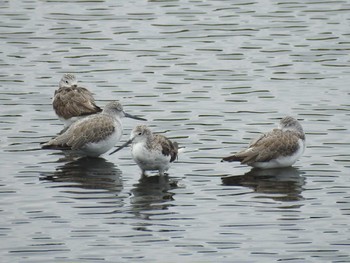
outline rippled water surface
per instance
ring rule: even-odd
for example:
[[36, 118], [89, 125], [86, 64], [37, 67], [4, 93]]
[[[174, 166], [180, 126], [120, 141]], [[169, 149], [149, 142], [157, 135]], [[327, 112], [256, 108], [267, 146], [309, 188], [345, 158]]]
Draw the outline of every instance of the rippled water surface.
[[[350, 3], [346, 1], [281, 1], [214, 1], [115, 1], [111, 0], [33, 1], [0, 1], [0, 103], [0, 169], [0, 262], [350, 262], [350, 138], [349, 134], [350, 112]], [[64, 72], [74, 72], [80, 82], [94, 92], [98, 105], [104, 106], [110, 100], [119, 99], [129, 113], [146, 117], [151, 128], [179, 142], [186, 150], [171, 167], [168, 178], [153, 176], [141, 178], [139, 169], [134, 163], [128, 150], [96, 159], [73, 159], [58, 152], [40, 150], [40, 144], [59, 132], [62, 126], [52, 110], [51, 98]], [[279, 119], [287, 114], [299, 118], [306, 132], [307, 148], [303, 156], [292, 168], [267, 171], [252, 170], [239, 164], [219, 163], [222, 157], [247, 145], [252, 138], [275, 127]], [[125, 118], [123, 142], [138, 122]]]

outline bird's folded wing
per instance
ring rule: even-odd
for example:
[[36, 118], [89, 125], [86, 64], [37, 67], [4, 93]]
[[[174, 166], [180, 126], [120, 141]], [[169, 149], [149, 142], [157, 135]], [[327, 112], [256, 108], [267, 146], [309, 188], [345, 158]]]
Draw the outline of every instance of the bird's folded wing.
[[54, 96], [53, 106], [55, 110], [58, 115], [64, 117], [62, 118], [68, 119], [72, 117], [81, 116], [97, 113], [103, 110], [95, 104], [94, 99], [91, 92], [84, 88], [75, 88], [65, 89], [60, 91], [56, 93], [55, 98]]

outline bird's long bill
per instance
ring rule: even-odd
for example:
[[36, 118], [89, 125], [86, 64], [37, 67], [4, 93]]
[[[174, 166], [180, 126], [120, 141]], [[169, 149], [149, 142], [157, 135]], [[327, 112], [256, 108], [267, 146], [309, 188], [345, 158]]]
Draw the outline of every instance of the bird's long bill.
[[132, 115], [125, 112], [124, 111], [124, 116], [130, 118], [138, 120], [147, 121], [146, 119]]
[[132, 143], [132, 139], [129, 140], [125, 143], [117, 148], [117, 149], [113, 151], [108, 155], [111, 155], [125, 147]]

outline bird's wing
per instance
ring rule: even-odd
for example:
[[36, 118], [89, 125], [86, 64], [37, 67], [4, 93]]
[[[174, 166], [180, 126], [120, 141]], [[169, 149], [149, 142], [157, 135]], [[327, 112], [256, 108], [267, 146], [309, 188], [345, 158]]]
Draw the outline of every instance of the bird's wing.
[[97, 113], [102, 111], [102, 109], [96, 105], [93, 96], [91, 92], [86, 89], [82, 87], [75, 88], [68, 88], [60, 89], [55, 92], [53, 103], [53, 107], [57, 115], [61, 116], [66, 119], [68, 119], [72, 117], [88, 115]]
[[299, 147], [298, 142], [298, 136], [293, 133], [288, 131], [284, 132], [278, 129], [271, 130], [272, 131], [261, 136], [256, 140], [252, 142], [248, 149], [238, 152], [235, 156], [240, 159], [242, 163], [250, 164], [256, 162], [267, 162], [280, 156], [287, 156], [288, 153], [296, 151]]
[[170, 162], [172, 162], [177, 159], [178, 153], [178, 146], [177, 142], [173, 142], [164, 136], [158, 134], [153, 136], [153, 140], [156, 141], [157, 145], [159, 143], [161, 146], [161, 150], [163, 155], [168, 156], [170, 156]]
[[78, 150], [86, 144], [89, 143], [95, 143], [100, 141], [108, 137], [114, 132], [115, 128], [114, 123], [112, 118], [101, 114], [102, 115], [94, 115], [92, 118], [88, 117], [74, 123], [67, 129], [67, 131], [53, 139], [44, 145], [45, 148], [62, 149], [62, 148], [74, 150]]

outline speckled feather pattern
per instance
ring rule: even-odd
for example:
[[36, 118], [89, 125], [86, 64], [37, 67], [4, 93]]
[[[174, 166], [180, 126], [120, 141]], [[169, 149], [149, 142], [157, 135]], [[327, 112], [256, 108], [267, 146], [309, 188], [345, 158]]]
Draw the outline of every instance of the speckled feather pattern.
[[102, 113], [91, 115], [79, 120], [75, 122], [63, 133], [46, 143], [42, 145], [42, 149], [69, 150], [77, 151], [80, 153], [90, 156], [99, 156], [112, 148], [121, 138], [123, 130], [121, 119], [122, 117], [126, 116], [122, 106], [118, 101], [112, 101], [106, 105]]
[[102, 109], [96, 105], [94, 100], [93, 95], [90, 91], [83, 87], [78, 86], [75, 76], [72, 74], [68, 73], [64, 74], [59, 83], [59, 89], [55, 91], [53, 101], [52, 100], [53, 107], [57, 115], [65, 120], [75, 117], [84, 116], [94, 114], [102, 111]]
[[142, 175], [147, 171], [158, 170], [160, 175], [164, 175], [164, 172], [170, 168], [170, 164], [176, 160], [178, 156], [178, 144], [175, 142], [173, 142], [164, 136], [159, 134], [153, 134], [151, 130], [145, 125], [137, 125], [133, 130], [130, 137], [129, 141], [125, 144], [118, 149], [120, 149], [132, 142], [132, 156], [134, 160], [138, 165], [142, 171]]
[[97, 113], [102, 111], [102, 109], [96, 105], [92, 93], [85, 88], [81, 87], [73, 87], [65, 88], [60, 88], [55, 91], [55, 95], [53, 101], [53, 107], [57, 115], [65, 119], [69, 119], [73, 117], [82, 116], [93, 114]]
[[280, 121], [278, 128], [266, 133], [254, 140], [252, 142], [247, 149], [242, 150], [235, 154], [224, 158], [221, 160], [230, 162], [235, 161], [239, 161], [243, 164], [246, 164], [254, 167], [265, 168], [271, 168], [291, 166], [303, 153], [305, 145], [305, 135], [302, 127], [298, 121], [292, 117], [288, 116]]
[[147, 148], [151, 150], [156, 150], [161, 151], [163, 155], [171, 157], [170, 162], [172, 162], [177, 159], [178, 151], [178, 145], [175, 141], [174, 143], [164, 136], [162, 135], [156, 134], [152, 134], [147, 141]]
[[[52, 146], [53, 149], [56, 145], [60, 148], [65, 148], [73, 150], [77, 150], [84, 146], [85, 144], [90, 143], [95, 143], [100, 141], [113, 134], [115, 130], [115, 124], [116, 120], [111, 116], [103, 114], [99, 114], [94, 116], [83, 119], [74, 123], [68, 128], [66, 132], [49, 141], [49, 142], [44, 145], [48, 146]], [[93, 118], [94, 125], [91, 125], [91, 118]]]
[[243, 150], [235, 154], [236, 157], [241, 160], [241, 163], [250, 165], [255, 162], [267, 162], [271, 160], [275, 159], [281, 156], [287, 156], [294, 152], [295, 152], [299, 149], [298, 141], [300, 138], [296, 132], [290, 131], [283, 131], [279, 129], [275, 129], [263, 135], [249, 145], [248, 149]]

